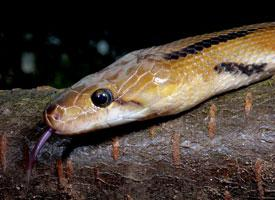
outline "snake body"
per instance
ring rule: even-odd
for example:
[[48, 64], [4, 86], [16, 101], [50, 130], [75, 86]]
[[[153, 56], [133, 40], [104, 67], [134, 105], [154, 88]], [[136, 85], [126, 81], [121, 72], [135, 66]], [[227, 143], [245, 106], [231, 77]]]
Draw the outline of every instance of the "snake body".
[[[187, 38], [164, 45], [135, 51], [129, 53], [98, 73], [92, 74], [85, 77], [57, 97], [45, 110], [44, 115], [46, 123], [57, 133], [69, 135], [82, 133], [139, 120], [143, 120], [162, 116], [175, 114], [191, 108], [203, 101], [217, 94], [244, 86], [249, 84], [272, 76], [275, 69], [275, 22], [250, 25], [223, 31]], [[98, 90], [107, 92], [102, 96], [110, 94], [111, 101], [106, 105], [98, 107], [95, 103], [98, 97], [94, 95], [95, 100], [91, 97]]]
[[83, 133], [140, 120], [144, 120], [160, 116], [171, 115], [190, 109], [201, 102], [215, 95], [253, 83], [272, 76], [275, 70], [275, 22], [244, 26], [224, 31], [187, 38], [164, 45], [135, 51], [126, 55], [98, 73], [88, 75], [66, 90], [47, 106], [44, 112], [44, 120], [49, 127], [41, 137], [30, 153], [27, 175], [28, 181], [34, 163], [39, 152], [52, 133], [71, 135]]

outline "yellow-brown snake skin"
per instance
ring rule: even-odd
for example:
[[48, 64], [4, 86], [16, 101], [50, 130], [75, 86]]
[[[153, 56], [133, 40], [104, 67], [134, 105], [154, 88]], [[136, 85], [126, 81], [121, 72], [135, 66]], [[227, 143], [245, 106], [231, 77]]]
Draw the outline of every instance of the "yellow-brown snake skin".
[[[272, 76], [275, 66], [275, 22], [267, 23], [246, 26], [220, 32], [191, 37], [160, 46], [131, 52], [98, 73], [92, 74], [85, 77], [65, 91], [46, 108], [44, 113], [45, 121], [56, 133], [69, 135], [82, 133], [139, 120], [143, 120], [160, 116], [172, 115], [191, 108], [203, 101], [213, 96]], [[109, 98], [108, 102], [99, 106], [94, 103], [103, 100]], [[97, 95], [103, 95], [101, 100], [93, 96], [97, 90]]]

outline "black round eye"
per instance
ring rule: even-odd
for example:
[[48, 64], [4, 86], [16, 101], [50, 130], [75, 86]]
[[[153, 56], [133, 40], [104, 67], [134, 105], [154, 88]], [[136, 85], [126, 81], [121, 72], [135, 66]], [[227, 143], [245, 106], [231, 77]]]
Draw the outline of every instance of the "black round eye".
[[92, 94], [91, 99], [94, 105], [100, 107], [105, 107], [109, 105], [113, 100], [113, 96], [111, 90], [107, 89], [99, 89], [97, 90]]

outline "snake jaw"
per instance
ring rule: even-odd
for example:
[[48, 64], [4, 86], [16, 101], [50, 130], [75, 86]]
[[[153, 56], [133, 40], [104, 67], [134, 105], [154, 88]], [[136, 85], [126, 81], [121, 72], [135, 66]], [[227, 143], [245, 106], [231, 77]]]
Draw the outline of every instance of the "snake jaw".
[[36, 144], [31, 151], [29, 155], [29, 159], [27, 169], [27, 180], [29, 183], [32, 168], [35, 163], [37, 156], [42, 148], [45, 144], [46, 142], [52, 134], [53, 133], [53, 129], [52, 128], [48, 128], [40, 138], [39, 140]]

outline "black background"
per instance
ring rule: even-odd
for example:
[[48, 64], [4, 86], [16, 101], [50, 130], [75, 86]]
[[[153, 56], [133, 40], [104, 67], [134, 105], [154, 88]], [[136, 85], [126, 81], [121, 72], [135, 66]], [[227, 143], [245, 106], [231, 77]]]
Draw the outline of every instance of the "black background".
[[[274, 7], [271, 2], [241, 2], [223, 1], [208, 3], [182, 1], [176, 2], [150, 2], [129, 1], [118, 4], [105, 1], [83, 5], [79, 3], [77, 5], [65, 3], [59, 4], [48, 2], [44, 5], [38, 5], [38, 7], [27, 7], [19, 5], [8, 10], [2, 7], [0, 30], [0, 89], [23, 88], [31, 88], [42, 85], [49, 85], [60, 88], [69, 86], [84, 76], [97, 71], [107, 66], [121, 56], [133, 50], [167, 43], [185, 37], [239, 26], [247, 24], [275, 21]], [[22, 53], [31, 52], [35, 57], [35, 71], [29, 74], [24, 73], [21, 68]], [[103, 39], [109, 46], [109, 53], [102, 55], [96, 50], [96, 44]], [[58, 43], [51, 42], [51, 38], [58, 39]], [[62, 61], [65, 54], [66, 62]]]

